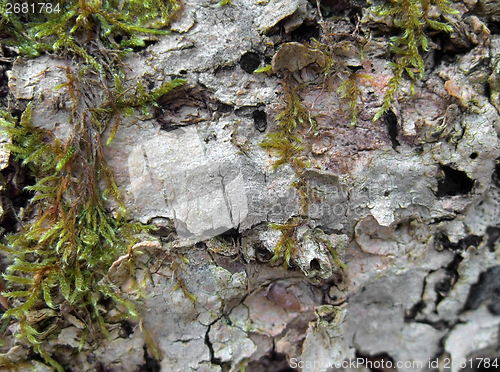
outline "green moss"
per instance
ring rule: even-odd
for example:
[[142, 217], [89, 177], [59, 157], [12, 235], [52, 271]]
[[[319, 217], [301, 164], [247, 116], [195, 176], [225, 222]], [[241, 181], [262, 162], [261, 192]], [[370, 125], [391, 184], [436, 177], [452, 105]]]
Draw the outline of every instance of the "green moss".
[[4, 132], [12, 137], [13, 143], [10, 148], [29, 173], [37, 178], [37, 184], [26, 189], [35, 193], [30, 203], [37, 213], [37, 218], [32, 222], [25, 224], [19, 233], [7, 236], [8, 244], [0, 247], [12, 260], [4, 277], [8, 284], [8, 290], [3, 294], [16, 305], [4, 313], [3, 320], [15, 319], [19, 324], [19, 337], [26, 339], [55, 369], [63, 370], [53, 359], [44, 352], [41, 345], [53, 330], [46, 332], [37, 325], [26, 321], [30, 312], [46, 307], [56, 309], [67, 303], [74, 306], [77, 317], [85, 319], [86, 324], [98, 323], [100, 328], [105, 332], [105, 323], [98, 306], [99, 299], [109, 297], [126, 307], [131, 318], [137, 319], [137, 313], [133, 304], [118, 294], [116, 290], [101, 280], [115, 259], [126, 251], [133, 235], [141, 231], [147, 231], [152, 227], [126, 221], [123, 211], [118, 211], [115, 218], [106, 210], [98, 183], [101, 179], [107, 181], [107, 190], [119, 199], [119, 193], [102, 153], [98, 136], [88, 136], [96, 130], [89, 121], [80, 122], [83, 131], [75, 131], [71, 140], [65, 145], [54, 139], [51, 133], [35, 127], [31, 123], [32, 104], [30, 103], [18, 124], [8, 113], [2, 112]]
[[284, 85], [285, 99], [285, 108], [279, 113], [275, 119], [277, 123], [277, 130], [271, 133], [267, 134], [265, 139], [260, 144], [260, 146], [271, 151], [278, 158], [273, 165], [273, 171], [280, 166], [287, 163], [303, 149], [302, 144], [303, 140], [300, 135], [308, 137], [309, 133], [317, 134], [317, 126], [315, 121], [309, 114], [308, 110], [305, 108], [296, 92], [301, 89], [301, 86], [293, 87], [291, 82], [291, 78], [287, 78]]
[[[100, 65], [94, 56], [89, 51], [88, 43], [92, 40], [99, 40], [95, 47], [99, 48], [99, 44], [110, 49], [122, 49], [144, 45], [143, 39], [138, 37], [137, 33], [162, 35], [168, 33], [163, 28], [167, 27], [182, 5], [177, 1], [147, 0], [143, 1], [135, 0], [59, 0], [51, 6], [52, 11], [48, 13], [48, 8], [43, 9], [38, 1], [31, 0], [27, 1], [29, 11], [25, 13], [20, 12], [14, 13], [9, 5], [12, 1], [2, 0], [0, 4], [0, 11], [4, 30], [11, 34], [13, 38], [3, 39], [2, 43], [18, 46], [21, 53], [31, 56], [36, 56], [41, 52], [47, 50], [65, 53], [70, 52], [79, 56], [95, 69], [100, 71]], [[121, 42], [115, 41], [121, 37]]]
[[307, 195], [303, 192], [307, 182], [304, 177], [304, 171], [307, 167], [307, 162], [300, 156], [300, 152], [304, 149], [303, 142], [303, 138], [307, 138], [318, 134], [317, 125], [315, 121], [310, 115], [309, 111], [303, 105], [297, 93], [303, 87], [299, 85], [296, 87], [292, 85], [291, 78], [288, 76], [285, 80], [284, 86], [285, 98], [285, 106], [283, 111], [279, 113], [275, 119], [277, 123], [277, 130], [266, 135], [266, 137], [260, 144], [261, 147], [267, 149], [277, 157], [273, 164], [272, 169], [275, 170], [282, 165], [289, 164], [291, 165], [298, 179], [292, 186], [299, 190], [301, 201], [301, 214], [307, 214], [308, 204]]
[[271, 66], [270, 64], [262, 67], [257, 68], [257, 69], [253, 72], [257, 74], [260, 73], [264, 73], [269, 74], [273, 72], [272, 64]]
[[323, 69], [323, 73], [324, 85], [330, 94], [332, 93], [334, 84], [340, 80], [340, 85], [337, 89], [337, 92], [340, 96], [349, 106], [349, 114], [351, 118], [351, 126], [355, 125], [358, 117], [361, 91], [359, 87], [362, 82], [372, 80], [373, 77], [364, 70], [352, 71], [346, 64], [346, 55], [358, 55], [360, 60], [363, 60], [363, 49], [359, 41], [347, 40], [343, 40], [337, 41], [333, 39], [333, 36], [324, 31], [324, 43], [312, 38], [310, 44], [311, 48], [321, 50], [325, 57], [325, 65]]
[[441, 16], [457, 14], [456, 10], [451, 7], [452, 2], [448, 0], [385, 0], [384, 4], [374, 8], [374, 12], [379, 16], [390, 18], [394, 26], [401, 31], [400, 35], [391, 37], [391, 51], [393, 55], [393, 60], [390, 64], [394, 74], [388, 82], [388, 88], [381, 108], [374, 117], [374, 121], [378, 120], [390, 107], [405, 76], [411, 80], [411, 87], [413, 93], [416, 80], [423, 78], [425, 71], [424, 63], [421, 53], [429, 51], [429, 40], [427, 34], [428, 29], [449, 33], [453, 31], [451, 25], [445, 22], [429, 19], [429, 10], [432, 4], [440, 11]]
[[297, 236], [297, 230], [300, 226], [304, 225], [305, 221], [301, 218], [293, 218], [285, 224], [270, 224], [270, 227], [281, 232], [281, 236], [276, 246], [274, 251], [274, 255], [270, 261], [275, 261], [280, 258], [284, 259], [283, 267], [286, 271], [289, 265], [291, 257], [298, 245]]
[[351, 125], [354, 127], [357, 121], [358, 113], [359, 97], [361, 93], [359, 88], [360, 80], [370, 80], [374, 78], [370, 75], [358, 72], [352, 72], [344, 81], [340, 86], [337, 91], [343, 99], [347, 100], [349, 106], [351, 117]]
[[[161, 97], [186, 82], [181, 79], [175, 79], [150, 92], [140, 83], [134, 84], [135, 89], [125, 89], [125, 76], [121, 68], [120, 56], [130, 47], [143, 46], [144, 42], [140, 35], [146, 33], [161, 35], [169, 32], [164, 30], [181, 6], [178, 2], [154, 0], [138, 1], [71, 0], [59, 2], [60, 13], [7, 14], [7, 1], [0, 2], [0, 14], [3, 18], [3, 28], [11, 38], [2, 39], [2, 43], [19, 46], [19, 51], [29, 56], [35, 56], [45, 50], [72, 55], [78, 68], [65, 68], [67, 82], [56, 87], [67, 91], [73, 102], [70, 118], [72, 133], [65, 143], [49, 132], [33, 124], [33, 102], [29, 104], [19, 120], [6, 111], [0, 111], [0, 127], [12, 140], [10, 150], [25, 171], [36, 179], [35, 185], [26, 187], [33, 195], [28, 209], [33, 211], [34, 218], [24, 224], [18, 233], [7, 236], [0, 249], [7, 253], [11, 262], [4, 277], [8, 286], [3, 294], [13, 305], [3, 316], [4, 324], [12, 319], [19, 323], [18, 337], [26, 341], [51, 365], [59, 371], [64, 370], [43, 348], [43, 343], [57, 332], [58, 327], [29, 320], [34, 310], [70, 308], [74, 316], [85, 323], [87, 339], [95, 340], [107, 334], [106, 321], [102, 313], [100, 302], [105, 298], [110, 298], [124, 309], [130, 319], [140, 320], [135, 305], [124, 297], [104, 276], [114, 261], [132, 246], [136, 235], [151, 230], [151, 226], [127, 221], [119, 190], [104, 156], [103, 137], [109, 132], [107, 143], [112, 140], [121, 122], [122, 115], [131, 115], [137, 108], [145, 112]], [[94, 89], [105, 90], [105, 100], [91, 103], [83, 98], [84, 93]], [[110, 196], [119, 205], [112, 215], [105, 203]], [[29, 5], [38, 6], [36, 2], [28, 1]]]
[[326, 239], [321, 235], [324, 235], [317, 232], [319, 231], [314, 231], [313, 237], [315, 241], [321, 244], [327, 248], [330, 255], [333, 261], [337, 267], [341, 269], [344, 273], [347, 273], [348, 269], [347, 265], [344, 263], [342, 261], [339, 257], [337, 250], [330, 241]]
[[[284, 224], [270, 224], [270, 227], [281, 232], [281, 235], [274, 250], [274, 255], [270, 261], [275, 261], [281, 258], [284, 260], [283, 265], [285, 270], [289, 267], [291, 259], [299, 247], [299, 242], [297, 237], [298, 229], [307, 224], [307, 220], [301, 216], [292, 218]], [[348, 270], [347, 266], [343, 263], [338, 254], [335, 246], [330, 241], [325, 238], [323, 233], [319, 230], [313, 229], [311, 236], [314, 241], [324, 247], [330, 255], [332, 263], [343, 271], [346, 275]]]

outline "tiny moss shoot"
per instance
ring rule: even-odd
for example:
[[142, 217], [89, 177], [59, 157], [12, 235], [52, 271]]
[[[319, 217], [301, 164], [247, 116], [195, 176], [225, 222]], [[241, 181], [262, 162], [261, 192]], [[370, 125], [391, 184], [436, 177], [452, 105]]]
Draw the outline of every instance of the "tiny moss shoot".
[[268, 74], [268, 75], [272, 73], [273, 71], [272, 65], [269, 64], [262, 67], [257, 68], [254, 72], [256, 74], [264, 73]]
[[358, 118], [359, 110], [358, 106], [361, 93], [359, 86], [361, 80], [371, 80], [374, 78], [370, 75], [358, 72], [353, 72], [344, 81], [340, 86], [337, 91], [342, 99], [346, 99], [348, 103], [350, 111], [351, 117], [351, 126], [355, 126]]
[[232, 0], [220, 0], [217, 4], [218, 7], [228, 6], [232, 5]]
[[355, 127], [358, 117], [361, 92], [360, 85], [364, 82], [374, 79], [366, 70], [358, 70], [354, 71], [346, 65], [345, 58], [345, 54], [354, 51], [359, 57], [363, 61], [363, 55], [359, 40], [343, 40], [337, 41], [334, 37], [324, 30], [324, 34], [325, 41], [321, 42], [315, 39], [311, 39], [310, 46], [314, 49], [318, 49], [322, 51], [325, 57], [325, 65], [323, 69], [324, 88], [331, 94], [332, 93], [335, 80], [340, 79], [341, 82], [336, 91], [343, 100], [348, 104], [351, 121], [351, 125]]
[[291, 257], [298, 245], [296, 234], [297, 234], [297, 230], [300, 226], [304, 225], [305, 221], [301, 218], [293, 218], [285, 224], [270, 224], [270, 227], [281, 232], [281, 236], [275, 248], [274, 255], [270, 261], [275, 261], [282, 257], [284, 259], [283, 266], [286, 271], [289, 265]]
[[317, 135], [317, 126], [315, 121], [310, 117], [307, 109], [305, 108], [297, 94], [297, 90], [301, 89], [301, 87], [293, 87], [289, 75], [285, 80], [284, 84], [285, 102], [285, 107], [283, 111], [279, 113], [275, 119], [277, 123], [277, 130], [271, 133], [267, 134], [265, 139], [261, 142], [260, 146], [271, 151], [277, 158], [273, 164], [273, 171], [280, 166], [286, 164], [293, 158], [303, 149], [302, 144], [303, 140], [300, 136], [300, 131], [306, 136], [311, 132]]

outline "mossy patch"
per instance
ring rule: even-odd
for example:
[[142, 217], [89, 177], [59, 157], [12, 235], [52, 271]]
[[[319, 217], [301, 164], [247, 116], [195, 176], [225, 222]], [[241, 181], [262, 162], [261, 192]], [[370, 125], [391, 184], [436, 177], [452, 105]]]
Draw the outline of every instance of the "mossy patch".
[[[136, 89], [124, 88], [127, 78], [120, 59], [134, 47], [144, 46], [144, 34], [163, 35], [168, 33], [167, 26], [180, 8], [179, 2], [154, 0], [140, 1], [61, 0], [57, 4], [60, 12], [8, 13], [8, 1], [1, 1], [0, 14], [3, 18], [3, 30], [10, 37], [2, 39], [1, 43], [16, 46], [20, 53], [30, 57], [48, 51], [72, 58], [72, 67], [65, 67], [67, 81], [55, 88], [66, 90], [72, 102], [69, 123], [72, 129], [68, 140], [57, 139], [52, 132], [37, 127], [32, 116], [34, 102], [30, 102], [20, 118], [16, 118], [6, 111], [0, 111], [0, 124], [4, 133], [13, 138], [9, 148], [26, 172], [36, 179], [36, 184], [25, 189], [33, 193], [29, 208], [33, 211], [31, 219], [23, 221], [20, 231], [7, 237], [0, 249], [6, 253], [11, 263], [4, 276], [8, 289], [2, 294], [10, 300], [11, 306], [3, 315], [4, 323], [14, 319], [19, 325], [18, 337], [26, 341], [51, 365], [59, 371], [65, 370], [43, 348], [44, 341], [56, 335], [58, 327], [47, 326], [47, 322], [33, 321], [31, 315], [36, 311], [69, 309], [73, 316], [85, 324], [84, 338], [95, 340], [107, 334], [101, 301], [109, 297], [125, 311], [130, 319], [140, 320], [134, 304], [123, 296], [113, 284], [103, 279], [113, 262], [132, 247], [138, 234], [149, 231], [154, 227], [128, 221], [119, 190], [104, 156], [103, 146], [107, 135], [107, 143], [111, 142], [121, 122], [122, 115], [132, 115], [137, 108], [148, 114], [148, 107], [173, 89], [185, 83], [181, 78], [173, 80], [152, 91], [147, 91], [140, 81], [135, 84]], [[105, 91], [101, 103], [87, 100], [85, 95], [97, 89]], [[119, 206], [112, 214], [107, 208], [106, 202], [111, 197]], [[28, 1], [28, 6], [38, 7], [38, 2]]]

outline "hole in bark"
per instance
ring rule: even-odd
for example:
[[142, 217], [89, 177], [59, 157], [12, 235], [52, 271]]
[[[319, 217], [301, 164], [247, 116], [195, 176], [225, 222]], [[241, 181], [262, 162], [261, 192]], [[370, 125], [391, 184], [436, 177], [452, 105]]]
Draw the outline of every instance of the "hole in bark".
[[[321, 10], [323, 17], [326, 17], [334, 15], [339, 15], [339, 13], [349, 8], [349, 0], [325, 0], [320, 3]], [[315, 8], [316, 4], [314, 0], [310, 2], [312, 3]]]
[[410, 309], [406, 311], [405, 316], [405, 322], [409, 322], [415, 320], [416, 317], [418, 313], [419, 313], [425, 308], [425, 304], [423, 301], [419, 301]]
[[451, 168], [450, 166], [444, 165], [439, 166], [444, 174], [444, 177], [438, 180], [438, 188], [436, 196], [439, 197], [443, 197], [460, 195], [464, 195], [469, 193], [472, 189], [475, 181], [469, 178], [465, 172]]
[[246, 372], [260, 372], [264, 371], [275, 372], [295, 372], [298, 370], [290, 368], [291, 366], [283, 354], [272, 351], [262, 357], [257, 361], [253, 361], [248, 364], [246, 368]]
[[254, 122], [254, 128], [260, 132], [264, 132], [266, 130], [267, 126], [267, 115], [265, 111], [261, 110], [257, 110], [253, 111], [252, 115]]
[[385, 122], [390, 139], [392, 144], [392, 148], [395, 149], [400, 145], [399, 141], [397, 140], [398, 134], [398, 125], [397, 118], [393, 111], [391, 110], [389, 111], [383, 115], [383, 121]]
[[155, 230], [150, 231], [150, 235], [157, 236], [166, 240], [162, 241], [171, 241], [175, 238], [176, 232], [174, 222], [170, 219], [162, 217], [154, 217], [148, 221], [148, 224], [151, 224], [155, 226]]
[[261, 62], [261, 58], [260, 57], [257, 53], [253, 52], [245, 52], [241, 57], [239, 63], [241, 68], [246, 72], [250, 74], [252, 74], [259, 66]]
[[224, 240], [226, 243], [234, 245], [241, 245], [241, 239], [242, 235], [238, 230], [233, 228], [217, 236], [219, 237], [219, 238]]
[[233, 107], [232, 106], [221, 102], [217, 102], [217, 111], [221, 113], [229, 113], [233, 111]]
[[[352, 25], [356, 25], [362, 17], [362, 10], [369, 7], [368, 1], [364, 0], [324, 0], [320, 2], [321, 13], [322, 12], [322, 17], [327, 18], [331, 17], [338, 18], [349, 19]], [[310, 2], [316, 9], [316, 2], [312, 0]]]
[[5, 211], [4, 215], [2, 217], [0, 224], [0, 233], [17, 233], [21, 228], [21, 226], [15, 215], [15, 213], [11, 210], [7, 210], [9, 211]]
[[441, 294], [444, 297], [445, 294], [451, 289], [452, 285], [452, 278], [449, 276], [448, 276], [437, 283], [436, 282], [435, 289], [435, 290]]
[[292, 41], [301, 42], [310, 40], [312, 38], [318, 38], [320, 34], [320, 29], [318, 25], [316, 24], [302, 24], [301, 26], [291, 32], [290, 34]]
[[162, 130], [170, 131], [185, 125], [195, 124], [201, 121], [209, 120], [212, 116], [212, 107], [215, 103], [213, 98], [201, 86], [193, 87], [186, 86], [175, 89], [157, 100], [157, 107], [154, 108], [154, 116], [160, 125]]
[[128, 321], [125, 321], [121, 322], [121, 328], [119, 332], [119, 337], [127, 339], [133, 333], [134, 329], [132, 324]]
[[195, 245], [196, 248], [198, 249], [205, 250], [207, 249], [207, 245], [203, 242], [197, 242]]
[[11, 70], [11, 66], [9, 67], [8, 67], [4, 65], [0, 65], [0, 71], [2, 71], [0, 75], [0, 97], [2, 98], [6, 96], [7, 96], [8, 92], [9, 92], [8, 81], [9, 80], [6, 74], [7, 69]]
[[497, 158], [495, 161], [495, 169], [492, 175], [492, 179], [495, 185], [500, 187], [500, 158]]
[[486, 81], [483, 85], [484, 89], [484, 96], [489, 97], [491, 97], [491, 87], [489, 83], [487, 82]]
[[439, 32], [431, 38], [434, 43], [439, 46], [434, 56], [434, 67], [442, 63], [454, 63], [460, 54], [464, 54], [474, 48], [475, 46], [463, 30], [456, 30], [452, 38], [450, 34], [443, 32]]
[[267, 249], [261, 244], [258, 245], [254, 247], [255, 251], [256, 258], [259, 262], [266, 263], [264, 262], [269, 262], [273, 256], [273, 253], [271, 252]]
[[21, 208], [27, 208], [29, 204], [29, 201], [36, 193], [25, 190], [25, 186], [33, 186], [36, 182], [35, 178], [29, 175], [28, 172], [24, 171], [18, 163], [12, 160], [11, 159], [11, 164], [1, 172], [2, 180], [4, 184], [3, 197], [3, 203], [4, 213], [0, 220], [0, 226], [4, 228], [7, 233], [13, 232], [13, 233], [17, 232], [20, 226], [17, 216], [18, 213]]
[[494, 252], [495, 250], [494, 248], [495, 244], [500, 237], [500, 228], [498, 227], [490, 226], [486, 228], [487, 240], [487, 245], [490, 252]]
[[478, 156], [479, 155], [475, 152], [474, 152], [470, 154], [469, 158], [473, 160], [477, 158]]
[[456, 243], [451, 242], [448, 237], [446, 233], [441, 231], [436, 234], [435, 240], [437, 246], [443, 249], [447, 249], [454, 252], [458, 251], [462, 251], [466, 249], [471, 246], [476, 247], [483, 241], [483, 237], [474, 235], [469, 235], [462, 239], [461, 239]]
[[491, 21], [487, 23], [487, 26], [490, 31], [491, 35], [500, 34], [500, 21]]
[[446, 296], [453, 287], [459, 277], [458, 268], [463, 259], [463, 258], [460, 254], [456, 254], [453, 259], [446, 268], [446, 273], [445, 277], [435, 284], [434, 289], [437, 295], [435, 302], [436, 307]]
[[310, 269], [313, 270], [320, 270], [321, 268], [321, 266], [319, 262], [315, 257], [314, 259], [310, 261]]
[[347, 66], [348, 70], [353, 74], [359, 71], [364, 69], [364, 67], [362, 66]]
[[[457, 58], [457, 54], [459, 54], [459, 49], [455, 52], [449, 51], [445, 52], [437, 50], [435, 54], [434, 62], [434, 66], [439, 66], [437, 65], [443, 64], [450, 65], [456, 63]], [[464, 49], [463, 52], [464, 53], [469, 49]]]
[[464, 311], [477, 309], [484, 303], [488, 303], [488, 310], [495, 315], [500, 315], [500, 265], [488, 269], [480, 275], [478, 282], [470, 287], [468, 298], [463, 310]]
[[138, 372], [160, 372], [161, 370], [161, 366], [159, 361], [149, 355], [146, 345], [144, 345], [144, 356], [145, 362], [146, 363], [141, 366], [139, 366], [139, 368]]

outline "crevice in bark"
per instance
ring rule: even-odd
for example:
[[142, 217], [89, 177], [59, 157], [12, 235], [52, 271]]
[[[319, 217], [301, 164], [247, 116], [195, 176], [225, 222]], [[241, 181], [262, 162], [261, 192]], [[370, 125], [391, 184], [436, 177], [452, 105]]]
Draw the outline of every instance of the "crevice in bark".
[[391, 141], [392, 147], [394, 149], [401, 145], [400, 144], [397, 138], [398, 136], [398, 125], [397, 118], [393, 111], [389, 110], [388, 112], [384, 114], [383, 119], [386, 125], [389, 137]]
[[453, 259], [448, 265], [445, 270], [446, 270], [446, 276], [441, 281], [437, 282], [434, 289], [435, 289], [437, 295], [435, 304], [437, 308], [437, 306], [446, 296], [453, 287], [459, 277], [458, 268], [463, 259], [463, 258], [460, 254], [456, 254]]
[[442, 231], [438, 231], [435, 237], [436, 239], [436, 246], [442, 249], [446, 249], [455, 252], [466, 250], [469, 246], [473, 246], [477, 248], [482, 241], [484, 237], [473, 235], [469, 235], [462, 239], [461, 239], [456, 243], [451, 242], [448, 237], [446, 233]]
[[288, 362], [285, 355], [272, 350], [272, 351], [261, 357], [259, 360], [250, 362], [246, 368], [246, 372], [268, 371], [279, 372], [296, 372], [297, 370], [292, 368]]
[[250, 51], [246, 51], [240, 58], [239, 63], [240, 66], [246, 73], [251, 74], [258, 68], [261, 62], [261, 57], [258, 53]]
[[220, 366], [223, 371], [225, 370], [224, 367], [227, 363], [222, 362], [222, 360], [218, 358], [215, 357], [212, 343], [210, 340], [209, 335], [211, 328], [211, 326], [217, 322], [220, 318], [210, 324], [207, 328], [207, 330], [205, 336], [205, 345], [208, 347], [210, 355], [210, 361], [212, 364]]
[[159, 361], [149, 355], [146, 345], [144, 345], [144, 355], [145, 363], [141, 366], [139, 367], [138, 372], [160, 372], [161, 370], [161, 366]]
[[454, 169], [447, 165], [441, 165], [440, 168], [444, 176], [438, 179], [438, 189], [436, 195], [438, 197], [446, 197], [460, 195], [465, 195], [471, 192], [475, 182], [475, 180], [469, 178], [465, 172], [458, 170]]
[[303, 24], [299, 27], [290, 33], [290, 34], [292, 41], [301, 42], [305, 41], [309, 41], [312, 37], [313, 38], [317, 39], [319, 37], [320, 33], [320, 26], [316, 23], [313, 23], [309, 24]]
[[255, 129], [259, 131], [260, 132], [264, 132], [267, 128], [267, 115], [265, 111], [263, 110], [258, 109], [254, 111], [253, 111], [252, 115]]
[[496, 159], [495, 160], [495, 169], [492, 175], [492, 180], [494, 184], [498, 187], [500, 187], [500, 157]]
[[473, 284], [470, 288], [467, 300], [462, 312], [469, 310], [477, 310], [481, 304], [486, 303], [488, 304], [488, 310], [495, 315], [500, 315], [500, 265], [490, 268], [481, 274], [477, 283]]
[[493, 226], [489, 226], [486, 230], [487, 238], [487, 246], [490, 252], [494, 252], [495, 250], [495, 244], [498, 240], [500, 237], [500, 227]]

